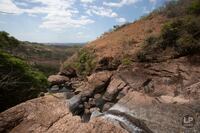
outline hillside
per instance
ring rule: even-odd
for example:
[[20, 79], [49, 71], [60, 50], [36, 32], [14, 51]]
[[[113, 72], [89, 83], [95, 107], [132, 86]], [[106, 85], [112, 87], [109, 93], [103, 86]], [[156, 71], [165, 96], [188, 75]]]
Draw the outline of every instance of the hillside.
[[56, 45], [50, 44], [46, 45], [44, 44], [27, 42], [19, 41], [13, 37], [10, 37], [14, 40], [13, 44], [12, 41], [10, 46], [8, 41], [5, 39], [9, 37], [9, 34], [5, 32], [1, 32], [0, 35], [0, 39], [1, 44], [0, 47], [9, 53], [10, 53], [15, 56], [25, 60], [32, 66], [37, 69], [43, 72], [47, 76], [54, 74], [58, 72], [61, 66], [63, 61], [68, 57], [72, 56], [74, 53], [78, 51], [82, 44], [74, 44], [71, 47], [69, 43], [68, 46], [64, 45]]
[[113, 57], [117, 58], [121, 57], [121, 58], [126, 55], [132, 55], [136, 54], [139, 49], [141, 49], [141, 47], [145, 39], [149, 36], [155, 36], [159, 34], [161, 30], [161, 28], [163, 24], [167, 19], [165, 16], [161, 15], [155, 15], [153, 14], [145, 19], [143, 19], [139, 20], [127, 25], [127, 26], [120, 28], [112, 32], [106, 34], [102, 36], [98, 39], [92, 42], [85, 47], [95, 51], [95, 55], [102, 58], [105, 57]]
[[[80, 51], [69, 59], [65, 61], [65, 66], [69, 66], [67, 65], [70, 64], [74, 67], [81, 73], [91, 74], [92, 71], [99, 70], [108, 60], [107, 65], [110, 63], [111, 67], [115, 68], [121, 64], [130, 64], [133, 62], [159, 62], [171, 59], [189, 55], [198, 54], [200, 49], [199, 38], [199, 10], [199, 5], [192, 1], [186, 0], [182, 0], [180, 1], [173, 1], [160, 8], [155, 10], [151, 13], [132, 23], [126, 24], [119, 26], [114, 26], [112, 31], [108, 32], [105, 32], [102, 36], [88, 44]], [[84, 64], [79, 61], [83, 58], [84, 54], [87, 55]]]
[[[106, 33], [96, 40], [88, 44], [86, 47], [87, 48], [91, 49], [97, 58], [97, 59], [106, 57], [122, 58], [129, 56], [131, 56], [132, 60], [136, 60], [138, 52], [145, 50], [146, 43], [150, 43], [146, 45], [155, 45], [152, 43], [161, 43], [158, 45], [169, 45], [163, 43], [171, 43], [171, 45], [177, 45], [173, 43], [179, 39], [189, 39], [183, 37], [187, 37], [191, 35], [195, 36], [196, 41], [198, 41], [199, 33], [199, 9], [198, 0], [197, 2], [186, 0], [181, 0], [179, 1], [173, 1], [166, 4], [165, 6], [155, 10], [148, 15], [141, 17], [141, 19], [137, 20], [132, 23], [126, 25], [116, 26], [113, 27], [113, 31]], [[172, 56], [176, 53], [166, 53], [168, 54], [162, 56]], [[166, 52], [165, 49], [163, 51], [159, 51], [159, 53]], [[184, 29], [188, 33], [182, 33]], [[169, 42], [163, 42], [167, 40]], [[182, 45], [187, 45], [186, 43]], [[195, 44], [198, 45], [200, 44]], [[172, 51], [175, 52], [177, 51]]]

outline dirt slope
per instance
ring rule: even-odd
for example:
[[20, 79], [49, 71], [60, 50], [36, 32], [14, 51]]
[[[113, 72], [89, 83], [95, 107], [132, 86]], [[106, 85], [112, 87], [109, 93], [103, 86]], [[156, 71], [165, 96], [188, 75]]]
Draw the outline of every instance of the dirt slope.
[[124, 55], [135, 55], [137, 52], [141, 47], [143, 42], [144, 42], [145, 38], [151, 35], [157, 35], [160, 33], [161, 27], [166, 20], [167, 18], [163, 16], [159, 15], [152, 15], [147, 18], [143, 19], [142, 19], [122, 28], [114, 32], [108, 33], [107, 34], [92, 42], [87, 45], [86, 48], [88, 48], [92, 49], [95, 54], [96, 54], [98, 58], [107, 57], [120, 57]]

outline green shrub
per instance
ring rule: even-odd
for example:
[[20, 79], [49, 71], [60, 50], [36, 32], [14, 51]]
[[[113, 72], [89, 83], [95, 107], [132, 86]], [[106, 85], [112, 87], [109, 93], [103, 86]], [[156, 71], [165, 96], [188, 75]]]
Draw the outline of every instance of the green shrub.
[[45, 76], [41, 73], [37, 71], [34, 70], [22, 60], [2, 51], [0, 51], [0, 92], [1, 90], [0, 99], [0, 104], [1, 106], [0, 111], [2, 111], [10, 107], [27, 100], [37, 97], [40, 92], [42, 91], [46, 91], [47, 83], [48, 85], [47, 80]]
[[[154, 60], [159, 58], [159, 56], [170, 56], [165, 54], [167, 54], [165, 51], [166, 49], [172, 53], [169, 53], [174, 55], [169, 55], [172, 57], [177, 57], [191, 55], [195, 54], [199, 54], [200, 48], [200, 17], [195, 15], [190, 14], [190, 16], [186, 12], [184, 15], [172, 19], [163, 25], [160, 36], [159, 37], [155, 37], [151, 36], [146, 39], [144, 45], [144, 46], [137, 56], [139, 61], [144, 62]], [[154, 51], [158, 51], [160, 53], [154, 53]]]
[[156, 43], [158, 39], [158, 38], [154, 36], [150, 36], [146, 38], [145, 43], [148, 45], [152, 45]]
[[59, 71], [59, 65], [57, 64], [51, 64], [53, 65], [39, 63], [35, 63], [35, 64], [31, 66], [38, 70], [44, 73], [46, 77], [47, 75], [47, 77], [54, 74]]
[[148, 61], [145, 51], [139, 51], [141, 52], [137, 53], [137, 58], [139, 62], [147, 62]]
[[185, 16], [187, 17], [183, 18], [184, 24], [182, 28], [189, 34], [194, 35], [192, 36], [198, 39], [200, 36], [200, 17], [189, 16]]
[[12, 52], [12, 50], [18, 46], [19, 45], [19, 41], [13, 37], [11, 37], [8, 33], [4, 31], [0, 31], [0, 48], [7, 50], [7, 51]]
[[123, 65], [131, 65], [133, 63], [130, 57], [124, 57], [121, 62]]
[[74, 65], [80, 75], [87, 75], [91, 74], [91, 73], [94, 69], [96, 65], [95, 59], [94, 55], [88, 50], [86, 49], [82, 49], [78, 52], [78, 56], [77, 59], [73, 65]]
[[161, 33], [161, 37], [162, 41], [161, 46], [165, 49], [167, 47], [173, 47], [175, 45], [177, 37], [178, 38], [180, 34], [180, 28], [182, 25], [182, 21], [178, 20], [174, 20], [174, 21], [167, 22], [163, 27]]
[[191, 34], [185, 34], [187, 35], [183, 35], [177, 40], [176, 44], [177, 42], [177, 46], [176, 49], [180, 55], [189, 55], [187, 54], [191, 55], [196, 53], [200, 51], [200, 44], [198, 40], [197, 42], [196, 38], [195, 40]]
[[188, 12], [194, 14], [199, 15], [200, 13], [200, 0], [196, 0], [192, 1], [192, 2], [189, 7], [188, 10]]
[[166, 24], [163, 28], [161, 36], [162, 41], [162, 45], [164, 45], [164, 47], [173, 47], [180, 55], [184, 55], [193, 54], [197, 53], [200, 47], [198, 44], [200, 35], [200, 19], [199, 17], [189, 16], [185, 16], [185, 17], [177, 19], [171, 22]]

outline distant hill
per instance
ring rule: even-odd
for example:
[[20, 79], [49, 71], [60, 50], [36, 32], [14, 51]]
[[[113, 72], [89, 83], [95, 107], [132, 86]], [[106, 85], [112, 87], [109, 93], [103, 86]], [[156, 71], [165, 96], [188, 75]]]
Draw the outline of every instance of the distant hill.
[[13, 37], [10, 37], [10, 39], [13, 39], [13, 43], [12, 41], [10, 46], [8, 43], [10, 43], [5, 41], [9, 36], [9, 34], [5, 32], [1, 32], [0, 34], [2, 44], [1, 42], [0, 46], [1, 48], [11, 54], [15, 56], [23, 59], [29, 63], [30, 65], [39, 70], [43, 72], [44, 72], [45, 75], [49, 76], [49, 75], [57, 73], [59, 70], [60, 66], [64, 60], [68, 57], [72, 56], [75, 52], [77, 52], [79, 48], [81, 48], [83, 44], [76, 43], [70, 44], [68, 43], [63, 45], [59, 43], [59, 45], [57, 44], [45, 44], [35, 43], [24, 41], [26, 42], [20, 41], [19, 41]]
[[50, 45], [63, 46], [75, 46], [73, 45], [80, 46], [87, 44], [83, 42], [84, 43], [75, 43], [71, 42], [73, 43], [43, 43], [41, 44]]

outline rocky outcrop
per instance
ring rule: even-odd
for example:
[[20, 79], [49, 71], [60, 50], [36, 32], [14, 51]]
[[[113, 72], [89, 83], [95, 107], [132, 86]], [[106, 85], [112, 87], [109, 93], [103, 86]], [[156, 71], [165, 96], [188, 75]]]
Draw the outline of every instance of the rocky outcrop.
[[81, 86], [77, 88], [76, 89], [75, 91], [79, 93], [70, 99], [69, 100], [69, 106], [71, 111], [75, 114], [79, 114], [83, 115], [84, 113], [89, 114], [91, 114], [94, 110], [93, 108], [97, 107], [102, 108], [104, 103], [103, 99], [102, 98], [102, 93], [104, 93], [110, 81], [112, 74], [111, 72], [107, 71], [102, 71], [104, 72], [99, 72], [95, 73], [88, 77], [87, 76], [87, 81], [83, 82]]
[[66, 83], [68, 80], [69, 82], [69, 78], [65, 76], [57, 75], [51, 75], [50, 77], [49, 75], [48, 81], [53, 85], [58, 85]]
[[77, 77], [76, 70], [74, 68], [70, 67], [66, 67], [62, 69], [59, 73], [59, 75], [65, 76], [71, 78]]
[[134, 90], [140, 91], [149, 94], [153, 96], [169, 95], [171, 96], [184, 95], [188, 94], [192, 99], [192, 95], [187, 93], [187, 88], [194, 84], [198, 84], [200, 77], [200, 64], [199, 64], [189, 59], [193, 57], [183, 57], [178, 59], [168, 60], [167, 62], [153, 63], [135, 63], [130, 67], [126, 68], [120, 67], [118, 71], [121, 78], [122, 79]]
[[64, 99], [62, 95], [57, 94], [55, 95], [47, 95], [43, 97], [28, 101], [10, 109], [0, 114], [0, 132], [5, 133], [9, 132], [12, 133], [56, 133], [54, 132], [61, 133], [72, 133], [89, 132], [93, 132], [116, 133], [126, 133], [126, 130], [125, 130], [119, 126], [115, 125], [112, 124], [112, 123], [101, 118], [96, 118], [86, 124], [87, 123], [82, 123], [80, 117], [76, 116], [73, 116], [68, 109]]
[[124, 89], [127, 84], [121, 79], [118, 77], [114, 77], [110, 83], [106, 90], [106, 93], [104, 95], [104, 99], [108, 101], [113, 101], [121, 90]]
[[[155, 98], [142, 93], [136, 92], [131, 92], [123, 98], [109, 110], [116, 110], [124, 113], [134, 117], [139, 120], [144, 122], [147, 127], [153, 132], [158, 133], [168, 133], [185, 132], [187, 131], [192, 133], [193, 132], [198, 132], [200, 129], [200, 119], [199, 115], [200, 113], [199, 106], [200, 101], [192, 102], [185, 102], [184, 104], [178, 101], [175, 104], [173, 101], [166, 103], [164, 103]], [[185, 127], [183, 121], [184, 123], [184, 117], [188, 115], [195, 119], [195, 125], [190, 128]]]
[[95, 71], [100, 71], [107, 70], [112, 71], [113, 70], [117, 70], [118, 66], [121, 64], [120, 60], [116, 59], [115, 59], [112, 57], [103, 57], [103, 58], [99, 60], [97, 65]]
[[[69, 79], [56, 87], [59, 88], [65, 88], [65, 99], [57, 94], [55, 96], [47, 95], [41, 98], [35, 99], [22, 104], [1, 113], [0, 118], [0, 132], [37, 132], [41, 133], [52, 132], [130, 132], [150, 132], [161, 133], [186, 132], [196, 132], [200, 130], [199, 115], [200, 117], [200, 98], [199, 86], [200, 78], [200, 64], [191, 60], [186, 57], [183, 57], [178, 59], [170, 60], [166, 62], [154, 63], [134, 63], [130, 66], [120, 66], [117, 71], [102, 71], [94, 73], [84, 80], [76, 78], [67, 78]], [[189, 123], [191, 127], [189, 129], [187, 123], [184, 123], [188, 116], [196, 121]], [[72, 86], [67, 88], [66, 86]]]

